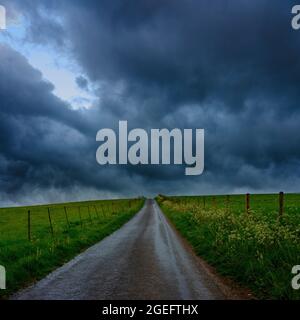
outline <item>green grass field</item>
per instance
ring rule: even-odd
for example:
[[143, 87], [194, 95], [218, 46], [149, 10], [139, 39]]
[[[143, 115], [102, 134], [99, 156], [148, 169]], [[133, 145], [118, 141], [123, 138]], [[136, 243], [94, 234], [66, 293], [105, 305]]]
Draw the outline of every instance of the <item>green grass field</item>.
[[[145, 199], [134, 199], [130, 200], [111, 200], [93, 201], [40, 206], [8, 208], [0, 209], [0, 264], [6, 268], [7, 275], [7, 290], [0, 290], [0, 298], [6, 298], [12, 293], [36, 280], [40, 279], [59, 266], [66, 262], [86, 248], [102, 239], [120, 227], [132, 217], [143, 205]], [[30, 209], [30, 224], [28, 220], [28, 213]]]
[[245, 195], [228, 196], [182, 197], [169, 197], [159, 196], [157, 199], [163, 210], [176, 227], [193, 246], [197, 254], [204, 258], [207, 262], [214, 266], [220, 274], [230, 277], [242, 285], [249, 288], [258, 298], [273, 299], [300, 299], [300, 290], [292, 290], [291, 281], [293, 277], [291, 270], [294, 265], [300, 265], [300, 194], [287, 194], [284, 198], [283, 216], [279, 217], [279, 195], [272, 195], [251, 195], [249, 213], [246, 209]]

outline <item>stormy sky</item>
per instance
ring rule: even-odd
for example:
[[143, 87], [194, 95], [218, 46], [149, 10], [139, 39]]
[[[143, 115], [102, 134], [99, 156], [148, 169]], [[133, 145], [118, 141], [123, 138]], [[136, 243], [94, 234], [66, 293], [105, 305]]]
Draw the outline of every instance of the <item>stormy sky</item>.
[[[296, 1], [268, 0], [129, 0], [83, 0], [0, 0], [7, 10], [7, 30], [0, 30], [0, 206], [20, 204], [142, 195], [169, 194], [203, 194], [218, 193], [300, 191], [300, 32], [291, 28], [291, 10]], [[102, 128], [116, 128], [119, 120], [128, 120], [129, 128], [205, 128], [205, 169], [202, 176], [184, 176], [184, 166], [98, 166], [95, 156], [98, 144], [95, 140], [97, 131]]]

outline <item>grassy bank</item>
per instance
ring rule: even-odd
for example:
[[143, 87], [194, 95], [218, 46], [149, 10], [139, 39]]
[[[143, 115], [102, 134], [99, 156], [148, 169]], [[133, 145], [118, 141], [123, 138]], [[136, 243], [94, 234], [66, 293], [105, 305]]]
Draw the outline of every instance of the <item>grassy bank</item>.
[[242, 285], [251, 289], [258, 298], [275, 299], [300, 299], [300, 290], [293, 290], [291, 284], [293, 276], [291, 272], [293, 265], [300, 265], [300, 195], [285, 195], [284, 209], [282, 217], [278, 216], [279, 208], [278, 195], [251, 195], [248, 213], [245, 207], [245, 196], [194, 197], [159, 197], [158, 201], [163, 210], [181, 233], [192, 245], [197, 253], [216, 268], [218, 272], [233, 279]]
[[0, 264], [6, 268], [7, 275], [7, 290], [0, 290], [0, 298], [7, 298], [10, 294], [34, 281], [42, 278], [53, 270], [66, 262], [86, 248], [99, 241], [119, 228], [133, 216], [143, 205], [144, 199], [137, 199], [133, 200], [116, 200], [80, 202], [43, 206], [8, 208], [0, 209]]

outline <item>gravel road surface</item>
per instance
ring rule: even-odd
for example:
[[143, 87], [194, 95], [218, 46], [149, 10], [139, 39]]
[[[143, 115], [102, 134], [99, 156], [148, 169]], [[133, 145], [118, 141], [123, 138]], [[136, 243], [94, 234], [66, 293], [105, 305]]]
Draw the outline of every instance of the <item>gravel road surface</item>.
[[169, 223], [154, 200], [147, 200], [142, 210], [120, 229], [84, 252], [34, 285], [15, 294], [12, 299], [28, 300], [83, 299], [100, 300], [121, 299], [221, 299], [225, 298], [213, 279], [201, 265], [196, 257]]

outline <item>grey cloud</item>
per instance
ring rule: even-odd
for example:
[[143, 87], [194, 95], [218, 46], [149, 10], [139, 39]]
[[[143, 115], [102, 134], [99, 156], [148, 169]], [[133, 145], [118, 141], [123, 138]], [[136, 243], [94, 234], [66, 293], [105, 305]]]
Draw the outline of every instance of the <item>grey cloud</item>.
[[81, 76], [79, 76], [76, 78], [76, 82], [78, 86], [82, 89], [87, 89], [88, 87], [88, 81], [85, 77]]
[[[32, 69], [22, 57], [14, 52], [0, 53], [6, 59], [12, 61], [16, 68], [0, 62], [0, 72], [8, 78], [9, 86], [0, 81], [1, 115], [1, 136], [6, 138], [2, 145], [1, 181], [11, 181], [8, 189], [13, 195], [21, 184], [33, 182], [42, 187], [68, 188], [74, 185], [112, 194], [159, 193], [217, 193], [243, 190], [266, 191], [283, 189], [289, 191], [299, 189], [300, 136], [298, 132], [300, 91], [300, 42], [299, 33], [292, 30], [290, 25], [292, 1], [226, 1], [133, 1], [129, 4], [123, 1], [22, 1], [14, 0], [15, 9], [26, 14], [31, 22], [27, 37], [40, 44], [50, 43], [67, 52], [78, 62], [94, 87], [98, 87], [99, 104], [88, 110], [74, 111], [52, 94], [53, 86], [43, 81], [38, 71]], [[206, 132], [206, 171], [201, 177], [185, 177], [181, 168], [155, 167], [96, 167], [94, 156], [96, 147], [95, 134], [102, 126], [115, 128], [120, 119], [129, 120], [129, 126], [142, 128], [177, 127], [204, 128]], [[29, 146], [32, 140], [37, 144], [25, 157], [19, 153], [18, 138], [10, 134], [16, 128], [23, 134], [22, 146]], [[77, 85], [85, 89], [88, 84], [86, 77], [78, 76]], [[59, 172], [60, 178], [55, 178], [55, 172]], [[50, 16], [45, 18], [46, 9]]]

